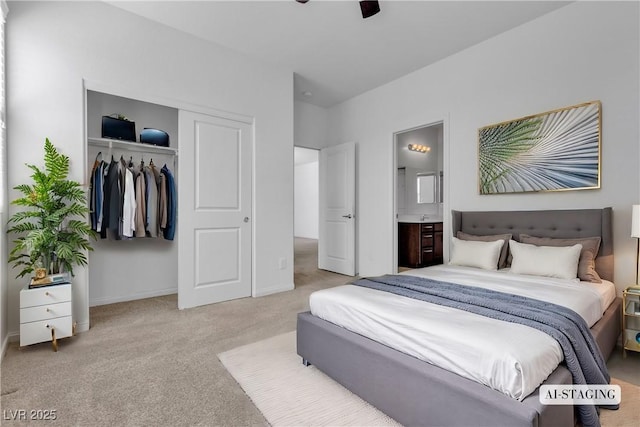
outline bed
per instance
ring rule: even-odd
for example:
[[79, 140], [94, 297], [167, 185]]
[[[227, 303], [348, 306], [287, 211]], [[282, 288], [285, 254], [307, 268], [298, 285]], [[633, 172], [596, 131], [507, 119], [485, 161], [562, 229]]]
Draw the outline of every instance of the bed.
[[[542, 426], [555, 425], [572, 426], [576, 423], [572, 406], [544, 406], [539, 403], [537, 388], [520, 400], [475, 381], [395, 349], [316, 316], [308, 312], [298, 314], [297, 349], [304, 362], [312, 364], [344, 386], [404, 425], [489, 426]], [[454, 237], [458, 231], [477, 236], [484, 235], [511, 234], [516, 241], [523, 235], [556, 238], [582, 238], [598, 236], [602, 239], [594, 266], [601, 278], [607, 281], [613, 281], [612, 209], [533, 211], [452, 212], [452, 229]], [[616, 344], [620, 331], [621, 300], [614, 295], [600, 319], [591, 326], [591, 331], [606, 360]], [[560, 364], [552, 370], [544, 384], [572, 384], [571, 374], [564, 365]]]

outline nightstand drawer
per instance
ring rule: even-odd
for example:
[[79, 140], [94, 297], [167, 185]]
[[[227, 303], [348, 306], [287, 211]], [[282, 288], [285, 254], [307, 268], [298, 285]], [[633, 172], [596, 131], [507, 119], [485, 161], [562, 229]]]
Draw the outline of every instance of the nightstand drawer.
[[71, 284], [61, 285], [47, 286], [42, 288], [28, 289], [24, 289], [20, 294], [20, 307], [23, 308], [35, 306], [65, 302], [71, 301]]
[[46, 341], [51, 341], [51, 328], [55, 328], [55, 333], [56, 339], [68, 337], [72, 336], [73, 328], [72, 316], [68, 316], [58, 318], [39, 321], [20, 324], [20, 346], [23, 346]]
[[38, 306], [23, 308], [20, 309], [20, 319], [21, 323], [25, 323], [61, 317], [72, 316], [72, 305], [70, 301], [68, 302], [53, 304], [49, 304]]

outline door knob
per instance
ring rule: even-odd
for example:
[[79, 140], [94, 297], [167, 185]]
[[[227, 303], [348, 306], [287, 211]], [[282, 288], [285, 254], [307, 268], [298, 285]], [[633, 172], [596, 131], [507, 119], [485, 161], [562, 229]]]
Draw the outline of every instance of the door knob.
[[249, 222], [249, 217], [244, 217], [243, 221], [246, 223]]
[[344, 215], [341, 217], [351, 219], [352, 217], [352, 215], [350, 214], [346, 215]]

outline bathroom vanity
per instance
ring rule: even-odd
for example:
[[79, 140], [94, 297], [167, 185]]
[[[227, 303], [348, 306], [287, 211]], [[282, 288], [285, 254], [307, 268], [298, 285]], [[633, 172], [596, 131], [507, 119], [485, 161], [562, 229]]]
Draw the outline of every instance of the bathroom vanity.
[[440, 220], [436, 222], [435, 221], [414, 221], [398, 222], [398, 267], [418, 268], [443, 263], [443, 224]]

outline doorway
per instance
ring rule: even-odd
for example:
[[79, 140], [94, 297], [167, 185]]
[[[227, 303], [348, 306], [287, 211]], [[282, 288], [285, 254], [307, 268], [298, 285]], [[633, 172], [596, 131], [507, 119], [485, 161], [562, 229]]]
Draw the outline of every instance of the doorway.
[[318, 271], [317, 256], [318, 252], [319, 222], [319, 150], [300, 147], [294, 147], [294, 286], [298, 287], [307, 283], [309, 277]]
[[294, 236], [297, 237], [318, 240], [319, 204], [319, 150], [300, 147], [294, 147]]
[[[394, 134], [393, 148], [394, 154], [394, 190], [393, 194], [394, 218], [393, 226], [394, 244], [394, 267], [398, 272], [411, 268], [428, 265], [432, 262], [442, 263], [443, 253], [442, 231], [444, 207], [447, 199], [445, 174], [445, 128], [443, 120], [433, 123], [401, 131]], [[435, 224], [434, 236], [421, 236], [409, 230], [422, 230], [428, 228], [426, 224]], [[439, 238], [438, 242], [433, 241], [432, 246], [423, 248], [424, 242], [431, 242], [434, 237]], [[412, 244], [409, 248], [407, 240]], [[426, 255], [429, 259], [421, 259]], [[412, 261], [407, 262], [408, 256]]]

